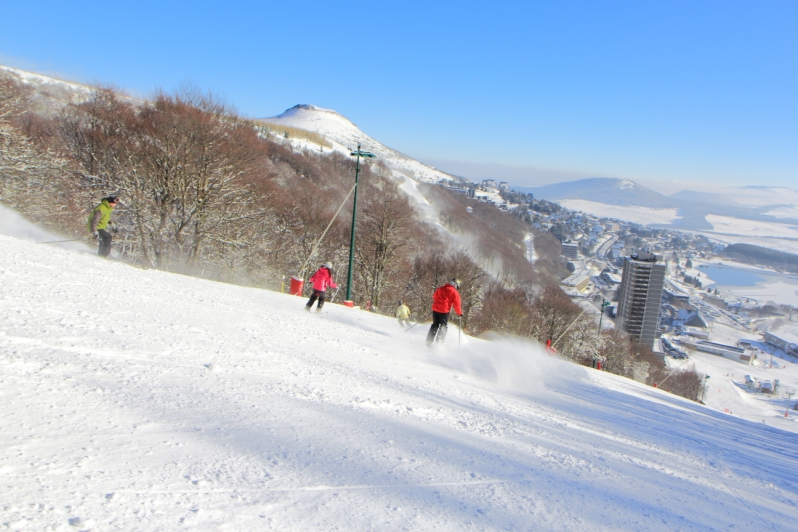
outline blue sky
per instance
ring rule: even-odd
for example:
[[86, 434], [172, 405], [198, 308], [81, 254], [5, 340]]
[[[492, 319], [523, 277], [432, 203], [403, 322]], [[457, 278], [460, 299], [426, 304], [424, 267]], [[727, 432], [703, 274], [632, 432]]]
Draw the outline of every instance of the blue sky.
[[704, 1], [412, 2], [146, 2], [25, 2], [1, 0], [0, 63], [78, 81], [107, 83], [144, 97], [157, 88], [174, 90], [187, 81], [222, 95], [246, 117], [273, 116], [300, 102], [338, 110], [375, 139], [404, 153], [475, 178], [506, 171], [518, 185], [565, 176], [612, 176], [647, 181], [713, 184], [798, 186], [798, 1]]

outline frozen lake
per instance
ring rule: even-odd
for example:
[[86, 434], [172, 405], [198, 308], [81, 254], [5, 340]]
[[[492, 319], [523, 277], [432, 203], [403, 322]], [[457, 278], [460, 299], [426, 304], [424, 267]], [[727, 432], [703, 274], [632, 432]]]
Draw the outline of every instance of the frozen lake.
[[715, 282], [716, 286], [721, 287], [749, 287], [756, 286], [757, 282], [762, 282], [766, 280], [764, 276], [750, 271], [724, 266], [709, 266], [704, 265], [697, 267], [701, 272]]
[[696, 268], [701, 272], [703, 284], [732, 294], [737, 297], [742, 297], [754, 299], [763, 304], [771, 301], [778, 304], [784, 304], [798, 306], [798, 276], [791, 274], [783, 274], [726, 265], [702, 264]]

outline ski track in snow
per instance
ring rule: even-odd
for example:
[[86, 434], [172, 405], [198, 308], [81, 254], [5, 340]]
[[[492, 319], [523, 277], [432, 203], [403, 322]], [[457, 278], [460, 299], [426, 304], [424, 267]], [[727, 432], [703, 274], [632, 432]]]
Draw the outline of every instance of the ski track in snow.
[[477, 340], [450, 328], [444, 347], [424, 348], [425, 324], [404, 332], [393, 319], [329, 304], [321, 315], [304, 313], [302, 298], [138, 268], [72, 250], [48, 248], [0, 235], [0, 514], [0, 523], [12, 530], [431, 530], [787, 530], [795, 528], [798, 462], [798, 435], [723, 414], [619, 377], [549, 359], [536, 345], [513, 339]]

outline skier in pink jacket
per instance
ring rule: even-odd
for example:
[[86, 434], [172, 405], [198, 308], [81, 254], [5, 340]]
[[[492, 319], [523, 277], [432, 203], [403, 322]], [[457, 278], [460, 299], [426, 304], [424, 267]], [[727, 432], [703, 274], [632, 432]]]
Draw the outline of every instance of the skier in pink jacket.
[[334, 288], [338, 288], [332, 278], [332, 271], [331, 273], [332, 264], [328, 262], [323, 265], [311, 276], [309, 280], [313, 285], [313, 293], [305, 307], [305, 311], [310, 311], [315, 301], [318, 299], [317, 312], [321, 312], [325, 299], [325, 294], [327, 287]]

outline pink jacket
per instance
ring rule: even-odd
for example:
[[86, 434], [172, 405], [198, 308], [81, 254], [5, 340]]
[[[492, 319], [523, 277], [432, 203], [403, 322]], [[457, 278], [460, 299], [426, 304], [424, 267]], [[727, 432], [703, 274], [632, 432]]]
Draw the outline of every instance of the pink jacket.
[[309, 281], [313, 283], [313, 290], [326, 291], [327, 287], [336, 288], [338, 287], [333, 281], [331, 273], [327, 268], [322, 266], [310, 277]]

